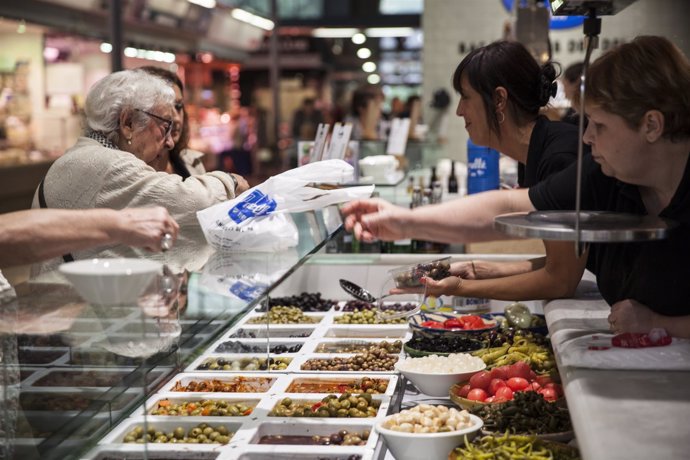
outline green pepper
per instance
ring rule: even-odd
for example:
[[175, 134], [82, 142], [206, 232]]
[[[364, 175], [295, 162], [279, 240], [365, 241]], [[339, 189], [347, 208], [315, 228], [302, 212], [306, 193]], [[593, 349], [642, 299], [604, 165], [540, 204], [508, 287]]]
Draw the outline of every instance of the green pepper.
[[515, 303], [506, 307], [504, 311], [506, 317], [510, 325], [517, 328], [529, 328], [532, 323], [532, 315], [528, 307], [521, 303]]

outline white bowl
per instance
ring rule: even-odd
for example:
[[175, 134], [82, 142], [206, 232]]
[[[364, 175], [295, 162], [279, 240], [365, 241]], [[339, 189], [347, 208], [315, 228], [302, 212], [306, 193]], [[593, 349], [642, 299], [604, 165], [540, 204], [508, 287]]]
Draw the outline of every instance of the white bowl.
[[115, 258], [113, 259], [95, 259], [75, 261], [60, 265], [59, 270], [70, 282], [81, 296], [91, 304], [108, 306], [121, 305], [137, 305], [137, 299], [156, 275], [162, 272], [162, 264], [151, 260], [131, 258]]
[[363, 176], [369, 176], [378, 181], [384, 181], [389, 175], [394, 174], [398, 166], [398, 160], [392, 155], [376, 155], [363, 158], [359, 160], [359, 165]]
[[476, 373], [486, 368], [486, 364], [482, 363], [474, 370], [458, 373], [427, 373], [404, 370], [399, 367], [404, 361], [418, 359], [422, 358], [409, 358], [399, 361], [395, 365], [395, 369], [409, 380], [423, 393], [430, 396], [443, 397], [448, 397], [450, 388], [453, 385], [460, 382], [466, 381]]
[[470, 417], [474, 422], [471, 427], [450, 432], [436, 433], [411, 433], [395, 431], [382, 427], [387, 418], [376, 424], [375, 429], [384, 439], [388, 448], [397, 460], [445, 460], [454, 448], [465, 443], [465, 436], [469, 442], [476, 436], [483, 425], [482, 419], [470, 413]]

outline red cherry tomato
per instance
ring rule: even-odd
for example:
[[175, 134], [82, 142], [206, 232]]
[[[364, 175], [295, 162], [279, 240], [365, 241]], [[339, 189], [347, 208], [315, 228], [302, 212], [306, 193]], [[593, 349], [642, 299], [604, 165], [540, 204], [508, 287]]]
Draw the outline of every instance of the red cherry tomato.
[[482, 402], [484, 402], [488, 396], [486, 392], [483, 389], [479, 388], [475, 388], [471, 390], [470, 391], [467, 396], [467, 399]]
[[536, 381], [532, 382], [531, 382], [526, 390], [527, 391], [537, 391], [537, 392], [542, 388], [540, 384]]
[[508, 370], [509, 377], [519, 377], [529, 381], [530, 375], [531, 369], [527, 363], [523, 361], [518, 361], [509, 367], [509, 372]]
[[542, 387], [545, 389], [551, 389], [555, 391], [558, 397], [560, 397], [563, 395], [563, 391], [561, 385], [554, 383], [548, 383]]
[[468, 394], [471, 389], [471, 385], [469, 384], [465, 384], [467, 385], [463, 385], [458, 391], [457, 389], [457, 395], [461, 397], [466, 398]]
[[494, 378], [490, 381], [488, 389], [489, 394], [494, 395], [496, 395], [498, 390], [502, 387], [506, 387], [506, 383], [503, 379]]
[[504, 401], [508, 401], [513, 399], [513, 390], [507, 386], [506, 386], [499, 388], [497, 392], [496, 391], [495, 399], [496, 401], [500, 400]]
[[491, 377], [490, 372], [486, 371], [480, 371], [472, 376], [469, 381], [469, 383], [473, 389], [475, 388], [479, 388], [484, 390], [488, 389], [489, 385], [491, 381]]
[[510, 378], [509, 371], [509, 366], [500, 366], [502, 367], [497, 367], [493, 369], [490, 371], [492, 378], [497, 379], [506, 380]]
[[488, 404], [492, 403], [496, 401], [495, 396], [488, 396], [483, 402]]
[[514, 391], [522, 391], [528, 388], [530, 384], [526, 379], [519, 377], [512, 377], [507, 381], [507, 385], [510, 389]]
[[552, 378], [548, 375], [540, 375], [535, 378], [535, 379], [541, 386], [545, 386], [548, 384], [553, 382]]
[[542, 388], [544, 389], [540, 390], [540, 394], [543, 396], [546, 401], [548, 401], [552, 402], [557, 400], [558, 399], [558, 395], [556, 390], [552, 388]]

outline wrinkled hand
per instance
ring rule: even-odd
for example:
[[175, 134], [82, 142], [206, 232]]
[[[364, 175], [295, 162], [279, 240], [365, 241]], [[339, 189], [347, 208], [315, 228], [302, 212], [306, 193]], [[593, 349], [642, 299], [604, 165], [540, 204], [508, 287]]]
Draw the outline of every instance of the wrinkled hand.
[[236, 174], [231, 174], [235, 179], [237, 182], [237, 186], [235, 190], [235, 195], [236, 197], [240, 195], [242, 193], [252, 187], [250, 187], [250, 186], [244, 177], [240, 175]]
[[612, 307], [608, 319], [611, 330], [616, 334], [628, 332], [633, 333], [648, 333], [654, 326], [654, 318], [658, 315], [646, 306], [633, 299], [627, 299], [616, 303]]
[[421, 281], [426, 287], [426, 294], [436, 296], [447, 295], [451, 296], [456, 295], [461, 295], [462, 284], [463, 280], [460, 278], [455, 276], [451, 276], [437, 281], [427, 277], [423, 277]]
[[450, 273], [455, 277], [472, 280], [478, 279], [476, 271], [474, 266], [471, 261], [463, 261], [461, 262], [455, 262], [451, 263], [450, 268]]
[[164, 207], [152, 207], [150, 208], [126, 208], [117, 212], [119, 220], [117, 228], [112, 235], [113, 239], [123, 244], [135, 247], [142, 247], [153, 252], [159, 252], [162, 250], [161, 245], [161, 240], [166, 233], [171, 235], [173, 244], [178, 237], [179, 226]]
[[353, 232], [356, 238], [361, 241], [370, 242], [377, 240], [392, 241], [405, 238], [400, 222], [400, 218], [410, 210], [396, 206], [382, 199], [374, 199], [358, 200], [348, 203], [341, 208], [341, 211], [345, 217], [345, 230]]

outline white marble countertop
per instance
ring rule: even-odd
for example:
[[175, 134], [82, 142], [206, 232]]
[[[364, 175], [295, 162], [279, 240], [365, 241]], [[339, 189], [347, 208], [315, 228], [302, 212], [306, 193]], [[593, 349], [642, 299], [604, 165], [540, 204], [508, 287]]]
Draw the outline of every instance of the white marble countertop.
[[563, 366], [558, 351], [566, 340], [598, 331], [606, 331], [609, 306], [598, 294], [592, 276], [586, 276], [581, 283], [574, 298], [550, 301], [544, 309], [578, 443], [583, 459], [588, 460], [675, 459], [690, 458], [690, 372], [680, 371], [640, 371], [591, 369]]

